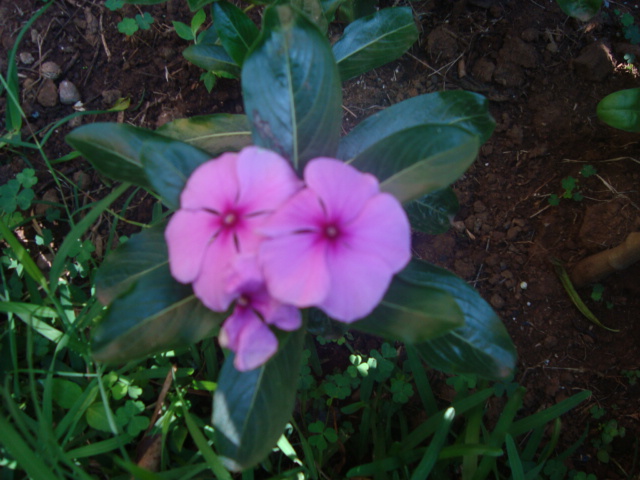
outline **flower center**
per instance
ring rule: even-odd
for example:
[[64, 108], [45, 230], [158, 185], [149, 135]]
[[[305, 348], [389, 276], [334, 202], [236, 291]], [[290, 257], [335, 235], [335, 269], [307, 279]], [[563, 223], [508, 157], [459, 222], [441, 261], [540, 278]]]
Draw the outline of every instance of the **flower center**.
[[324, 233], [327, 238], [331, 239], [335, 239], [339, 234], [338, 228], [334, 225], [330, 224], [330, 225], [325, 226]]
[[241, 307], [246, 307], [248, 306], [250, 302], [249, 298], [245, 295], [240, 295], [237, 300], [237, 305]]
[[237, 222], [238, 218], [235, 212], [229, 212], [224, 215], [224, 216], [222, 221], [224, 225], [228, 227], [232, 226]]

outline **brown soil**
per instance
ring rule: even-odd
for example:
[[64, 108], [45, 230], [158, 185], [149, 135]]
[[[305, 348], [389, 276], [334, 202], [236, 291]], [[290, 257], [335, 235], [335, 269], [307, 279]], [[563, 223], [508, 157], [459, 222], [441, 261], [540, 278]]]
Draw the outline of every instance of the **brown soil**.
[[[588, 255], [616, 245], [640, 226], [640, 162], [639, 137], [603, 125], [595, 114], [597, 102], [612, 91], [638, 86], [638, 72], [624, 63], [625, 53], [640, 55], [639, 47], [627, 44], [613, 9], [631, 12], [640, 24], [639, 12], [617, 1], [586, 25], [567, 18], [553, 2], [526, 0], [424, 0], [412, 3], [422, 32], [419, 42], [400, 60], [345, 84], [344, 113], [345, 131], [372, 113], [412, 96], [445, 89], [467, 89], [488, 96], [498, 127], [472, 168], [454, 186], [461, 203], [454, 230], [439, 236], [415, 235], [415, 250], [420, 256], [446, 267], [472, 283], [498, 311], [519, 349], [517, 380], [528, 389], [524, 406], [530, 413], [587, 388], [594, 393], [589, 402], [564, 419], [563, 430], [565, 447], [580, 436], [590, 421], [590, 436], [572, 460], [574, 468], [613, 480], [639, 474], [634, 462], [640, 430], [638, 388], [623, 373], [640, 369], [638, 312], [640, 308], [639, 264], [604, 280], [604, 300], [590, 300], [591, 286], [579, 293], [603, 324], [621, 331], [615, 334], [593, 325], [575, 308], [559, 281], [549, 260], [556, 257], [569, 266]], [[51, 84], [39, 76], [39, 64], [54, 60], [63, 70], [55, 85], [65, 78], [77, 85], [86, 109], [107, 108], [119, 95], [131, 97], [133, 107], [122, 113], [83, 118], [83, 122], [113, 120], [154, 128], [174, 118], [217, 112], [243, 112], [238, 81], [221, 79], [210, 95], [199, 80], [201, 71], [184, 60], [179, 52], [188, 45], [171, 30], [171, 20], [188, 21], [191, 15], [180, 0], [146, 9], [156, 20], [151, 29], [127, 38], [116, 31], [121, 12], [109, 12], [99, 0], [60, 0], [36, 22], [17, 52], [34, 56], [34, 64], [19, 63], [23, 106], [33, 132], [73, 112], [72, 106], [58, 104]], [[3, 53], [11, 49], [18, 31], [42, 2], [0, 0], [0, 40]], [[610, 464], [599, 463], [589, 440], [600, 437], [599, 424], [612, 417], [627, 429], [626, 437], [615, 442]], [[105, 195], [102, 181], [87, 163], [79, 161], [61, 164], [60, 170], [70, 177], [80, 171], [90, 176], [84, 192], [91, 199]], [[583, 200], [562, 199], [558, 206], [549, 205], [548, 196], [563, 193], [562, 180], [568, 176], [576, 177]], [[70, 151], [62, 138], [72, 127], [65, 124], [48, 142], [45, 150], [52, 160]], [[26, 166], [20, 158], [4, 150], [0, 172], [2, 182]], [[152, 199], [141, 197], [129, 208], [128, 217], [139, 222], [150, 220]], [[43, 199], [52, 186], [38, 157], [30, 156], [40, 179], [37, 195]], [[594, 420], [588, 410], [596, 404], [608, 412], [601, 420]], [[586, 179], [579, 172], [588, 163], [599, 173]], [[129, 5], [123, 11], [132, 17], [139, 9]], [[6, 70], [7, 55], [1, 53], [0, 68]]]

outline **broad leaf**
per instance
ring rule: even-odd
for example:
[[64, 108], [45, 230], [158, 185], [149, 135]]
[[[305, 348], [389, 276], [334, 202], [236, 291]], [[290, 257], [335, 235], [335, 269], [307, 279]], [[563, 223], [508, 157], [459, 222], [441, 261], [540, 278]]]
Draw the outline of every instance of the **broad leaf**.
[[459, 178], [475, 159], [479, 150], [478, 136], [455, 126], [434, 126], [428, 125], [410, 128], [392, 135], [371, 146], [353, 159], [350, 164], [359, 170], [371, 173], [379, 179], [383, 191], [393, 194], [402, 203], [446, 187]]
[[259, 34], [259, 30], [251, 20], [241, 9], [226, 1], [221, 0], [215, 2], [212, 7], [212, 14], [214, 21], [214, 25], [223, 46], [226, 51], [236, 64], [241, 66], [251, 46]]
[[640, 132], [640, 87], [631, 89], [621, 90], [608, 95], [600, 101], [597, 107], [597, 114], [599, 119], [611, 126], [625, 131], [634, 132]]
[[516, 351], [507, 331], [498, 316], [471, 286], [451, 272], [422, 261], [415, 260], [398, 275], [406, 282], [427, 287], [435, 287], [449, 292], [455, 299], [464, 314], [465, 325], [440, 337], [418, 344], [416, 348], [421, 356], [430, 366], [448, 373], [476, 374], [482, 377], [496, 380], [509, 378], [514, 371], [516, 359]]
[[245, 109], [252, 125], [252, 131], [255, 144], [274, 150], [290, 160], [296, 169], [300, 170], [309, 159], [322, 155], [331, 157], [335, 154], [339, 138], [342, 114], [341, 109], [342, 91], [337, 67], [327, 39], [305, 16], [292, 7], [279, 5], [267, 8], [264, 14], [262, 32], [253, 50], [245, 60], [242, 72], [242, 84]]
[[491, 135], [495, 127], [495, 122], [489, 113], [487, 99], [479, 94], [458, 90], [426, 94], [405, 100], [369, 117], [363, 121], [346, 136], [341, 140], [338, 151], [338, 158], [348, 160], [354, 157], [375, 143], [393, 134], [412, 127], [429, 125], [440, 126], [458, 126], [478, 136], [480, 144], [484, 143]]
[[233, 365], [233, 353], [227, 357], [220, 374], [213, 402], [213, 426], [215, 430], [215, 444], [227, 467], [237, 472], [253, 467], [269, 454], [281, 435], [292, 413], [299, 378], [304, 335], [304, 328], [295, 332], [281, 336], [279, 351], [265, 365], [247, 372], [238, 372]]
[[146, 175], [154, 189], [160, 196], [164, 204], [171, 209], [177, 209], [180, 205], [180, 195], [190, 175], [198, 166], [211, 159], [209, 154], [197, 148], [185, 143], [165, 137], [160, 137], [144, 144], [141, 158], [143, 167]]
[[341, 79], [344, 81], [392, 61], [398, 58], [408, 50], [418, 38], [418, 33], [411, 8], [407, 7], [397, 7], [393, 8], [386, 8], [366, 17], [361, 18], [348, 25], [339, 41], [334, 44], [333, 51], [339, 68]]
[[291, 0], [291, 5], [298, 9], [307, 15], [320, 30], [325, 34], [327, 33], [329, 23], [325, 14], [321, 0]]
[[459, 203], [455, 192], [450, 188], [445, 188], [424, 196], [405, 205], [405, 210], [409, 218], [412, 229], [433, 235], [440, 234], [448, 231], [452, 219], [456, 214], [459, 207]]
[[95, 330], [92, 343], [93, 357], [100, 362], [119, 363], [147, 356], [154, 353], [185, 346], [195, 343], [210, 335], [217, 329], [224, 318], [224, 314], [210, 311], [194, 296], [191, 286], [178, 283], [171, 276], [168, 264], [155, 269], [153, 273], [141, 276], [133, 285], [129, 291], [112, 302], [101, 322]]
[[195, 12], [207, 5], [214, 2], [216, 0], [187, 0], [188, 5], [191, 12]]
[[187, 47], [183, 52], [183, 56], [189, 61], [199, 67], [209, 72], [220, 73], [230, 76], [234, 78], [238, 78], [240, 74], [240, 67], [227, 53], [223, 47], [218, 45], [211, 45], [204, 43], [199, 43]]
[[414, 344], [438, 337], [464, 324], [464, 318], [463, 313], [452, 295], [434, 285], [418, 284], [404, 281], [399, 274], [393, 280], [383, 299], [373, 312], [367, 317], [352, 324], [353, 328], [377, 335], [388, 339], [401, 341]]
[[230, 151], [238, 151], [251, 143], [251, 135], [249, 122], [245, 115], [227, 114], [211, 114], [175, 120], [164, 125], [158, 129], [157, 133], [182, 141], [205, 151], [213, 158]]
[[95, 280], [97, 299], [106, 306], [127, 291], [141, 278], [148, 275], [152, 276], [160, 269], [168, 264], [168, 253], [164, 233], [166, 222], [162, 222], [133, 236], [126, 242], [113, 251], [109, 253], [98, 270]]
[[567, 15], [585, 22], [589, 20], [597, 14], [603, 3], [603, 0], [555, 0], [566, 15]]
[[151, 185], [146, 176], [141, 164], [142, 147], [145, 141], [163, 138], [151, 131], [125, 124], [115, 123], [102, 123], [98, 122], [78, 127], [66, 136], [66, 140], [71, 146], [82, 154], [87, 160], [91, 162], [98, 171], [116, 180], [124, 181], [148, 188]]

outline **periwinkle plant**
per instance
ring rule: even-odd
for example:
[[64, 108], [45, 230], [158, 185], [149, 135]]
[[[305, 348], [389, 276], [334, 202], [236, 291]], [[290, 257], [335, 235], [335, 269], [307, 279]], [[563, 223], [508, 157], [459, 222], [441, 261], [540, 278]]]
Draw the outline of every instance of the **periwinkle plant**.
[[[442, 230], [441, 218], [455, 214], [454, 202], [442, 202], [442, 192], [468, 168], [495, 127], [483, 96], [463, 91], [433, 93], [410, 99], [375, 114], [340, 139], [341, 89], [338, 63], [326, 37], [304, 13], [286, 4], [266, 8], [261, 32], [244, 58], [241, 76], [246, 115], [209, 115], [174, 121], [155, 132], [113, 122], [83, 126], [70, 133], [67, 141], [105, 175], [154, 191], [172, 215], [131, 238], [107, 257], [96, 276], [96, 295], [108, 307], [93, 334], [93, 357], [102, 362], [121, 362], [197, 342], [214, 334], [230, 351], [220, 372], [214, 397], [213, 422], [216, 449], [231, 470], [244, 470], [263, 460], [281, 435], [293, 409], [306, 329], [330, 329], [333, 321], [348, 322], [351, 328], [410, 343], [427, 364], [446, 372], [476, 374], [489, 379], [509, 378], [515, 366], [515, 348], [495, 312], [468, 284], [448, 271], [410, 256], [410, 225], [423, 231]], [[381, 59], [361, 59], [367, 66]]]

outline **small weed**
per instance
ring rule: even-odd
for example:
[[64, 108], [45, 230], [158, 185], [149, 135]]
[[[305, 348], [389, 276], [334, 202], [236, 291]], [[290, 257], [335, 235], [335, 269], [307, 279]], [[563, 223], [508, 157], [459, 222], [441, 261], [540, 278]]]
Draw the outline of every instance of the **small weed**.
[[[562, 195], [551, 194], [548, 199], [548, 203], [553, 206], [558, 206], [562, 198], [572, 200], [578, 202], [582, 201], [584, 198], [583, 194], [578, 189], [579, 183], [579, 179], [572, 176], [568, 176], [562, 179], [561, 183], [563, 190]], [[580, 175], [585, 178], [591, 177], [597, 173], [596, 168], [591, 165], [584, 165], [580, 171]]]
[[627, 12], [623, 13], [618, 9], [614, 10], [614, 12], [618, 17], [621, 23], [624, 36], [627, 39], [633, 44], [637, 45], [640, 44], [640, 28], [635, 22], [634, 16]]
[[617, 420], [612, 419], [607, 422], [600, 424], [601, 433], [600, 437], [592, 440], [592, 444], [597, 450], [597, 457], [600, 462], [605, 463], [609, 463], [613, 449], [612, 443], [615, 438], [624, 438], [626, 431], [624, 427], [618, 425]]
[[187, 41], [192, 41], [196, 44], [199, 43], [201, 36], [206, 32], [201, 32], [200, 36], [197, 33], [206, 20], [206, 15], [205, 11], [201, 9], [194, 14], [190, 23], [190, 26], [180, 21], [172, 21], [173, 25], [176, 32], [179, 37]]
[[640, 370], [622, 370], [621, 372], [627, 379], [630, 385], [635, 385], [637, 384], [639, 379], [640, 379]]
[[22, 213], [30, 208], [35, 197], [35, 194], [32, 188], [38, 181], [34, 169], [28, 168], [17, 174], [15, 179], [12, 179], [0, 187], [0, 215], [7, 217], [7, 222], [10, 226], [20, 224], [24, 219]]

